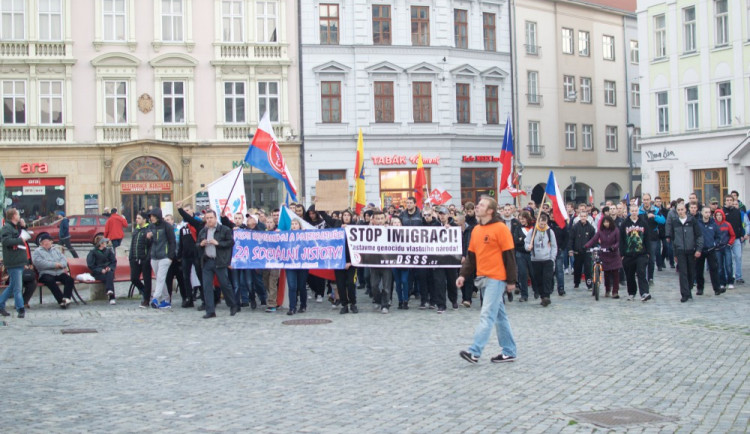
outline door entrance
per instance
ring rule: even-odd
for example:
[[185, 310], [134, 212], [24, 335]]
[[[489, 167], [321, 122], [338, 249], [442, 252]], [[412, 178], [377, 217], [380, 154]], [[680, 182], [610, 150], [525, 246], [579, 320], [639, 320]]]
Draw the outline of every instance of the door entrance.
[[131, 224], [135, 224], [135, 218], [137, 213], [160, 207], [161, 202], [169, 202], [171, 199], [171, 194], [155, 193], [145, 193], [143, 194], [123, 194], [123, 206], [124, 208], [122, 213]]

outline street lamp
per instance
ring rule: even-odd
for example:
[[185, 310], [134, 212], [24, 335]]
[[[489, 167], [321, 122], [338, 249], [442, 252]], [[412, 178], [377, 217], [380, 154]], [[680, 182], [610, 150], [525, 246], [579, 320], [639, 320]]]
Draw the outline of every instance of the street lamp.
[[626, 125], [627, 129], [628, 139], [628, 163], [629, 169], [628, 173], [629, 197], [632, 198], [633, 194], [633, 153], [632, 138], [635, 127], [635, 125], [631, 123]]

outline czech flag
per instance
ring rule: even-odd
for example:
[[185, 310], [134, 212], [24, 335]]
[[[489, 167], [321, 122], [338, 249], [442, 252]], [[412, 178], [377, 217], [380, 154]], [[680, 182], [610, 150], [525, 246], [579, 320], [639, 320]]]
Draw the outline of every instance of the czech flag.
[[414, 185], [414, 197], [416, 200], [416, 205], [420, 210], [423, 208], [426, 196], [425, 191], [427, 187], [426, 177], [423, 165], [423, 160], [420, 152], [418, 155], [417, 171], [416, 173]]
[[297, 201], [296, 195], [297, 189], [282, 155], [270, 121], [268, 112], [266, 112], [262, 118], [259, 124], [245, 158], [246, 162], [267, 174], [284, 182], [286, 186], [288, 193], [293, 201]]
[[500, 155], [500, 162], [502, 166], [500, 180], [499, 193], [513, 186], [513, 170], [514, 150], [511, 121], [510, 116], [506, 121], [506, 125], [503, 142]]
[[553, 171], [550, 172], [545, 192], [546, 196], [551, 199], [552, 204], [553, 218], [560, 228], [564, 228], [566, 225], [566, 218], [567, 216], [563, 196], [557, 183]]
[[362, 131], [360, 128], [357, 146], [357, 150], [354, 173], [355, 177], [354, 194], [353, 196], [355, 204], [355, 212], [358, 216], [366, 205], [365, 188], [365, 181], [363, 140]]

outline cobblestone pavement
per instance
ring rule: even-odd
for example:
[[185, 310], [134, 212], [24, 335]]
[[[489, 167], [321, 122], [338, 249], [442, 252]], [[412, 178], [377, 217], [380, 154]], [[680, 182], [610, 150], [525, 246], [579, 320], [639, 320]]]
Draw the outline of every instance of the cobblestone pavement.
[[[645, 409], [674, 419], [668, 422], [615, 427], [616, 432], [747, 432], [750, 421], [750, 285], [739, 286], [718, 297], [710, 290], [690, 303], [680, 304], [676, 273], [672, 270], [657, 273], [652, 302], [604, 299], [597, 302], [584, 290], [573, 290], [568, 277], [566, 298], [554, 297], [546, 310], [536, 303], [509, 303], [508, 308], [520, 355], [516, 363], [492, 364], [488, 359], [499, 351], [494, 334], [478, 366], [459, 359], [458, 352], [470, 344], [479, 313], [479, 305], [437, 315], [434, 310], [393, 310], [388, 316], [373, 311], [363, 291], [359, 291], [361, 314], [340, 315], [326, 303], [309, 302], [309, 312], [292, 317], [245, 309], [233, 318], [224, 305], [218, 309], [216, 319], [202, 320], [198, 311], [176, 307], [170, 311], [140, 310], [136, 300], [120, 299], [115, 307], [99, 301], [61, 311], [47, 294], [43, 306], [35, 298], [26, 319], [6, 318], [7, 326], [0, 326], [0, 377], [4, 382], [2, 432], [246, 432], [590, 432], [602, 429], [571, 416], [577, 412], [627, 408]], [[327, 325], [291, 326], [281, 324], [289, 318], [319, 318], [333, 320]], [[65, 328], [95, 328], [96, 334], [61, 335]], [[119, 294], [124, 294], [128, 286], [120, 283]]]

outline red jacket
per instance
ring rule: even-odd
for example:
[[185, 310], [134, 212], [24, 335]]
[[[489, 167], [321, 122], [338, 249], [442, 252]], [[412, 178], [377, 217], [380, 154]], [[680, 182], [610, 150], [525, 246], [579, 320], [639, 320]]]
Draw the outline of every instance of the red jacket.
[[714, 216], [721, 213], [722, 219], [721, 223], [716, 222], [718, 227], [722, 232], [722, 237], [721, 244], [726, 245], [733, 245], [736, 238], [736, 235], [734, 231], [732, 226], [726, 220], [726, 216], [722, 209], [718, 209], [714, 212]]
[[119, 214], [112, 214], [108, 219], [105, 225], [105, 229], [104, 236], [111, 240], [120, 240], [124, 238], [124, 234], [123, 229], [128, 226], [127, 220]]

